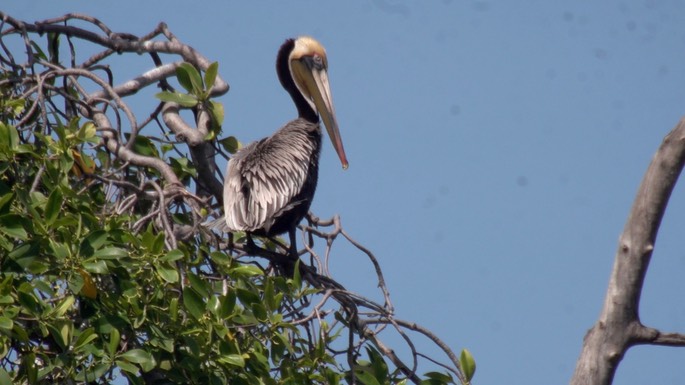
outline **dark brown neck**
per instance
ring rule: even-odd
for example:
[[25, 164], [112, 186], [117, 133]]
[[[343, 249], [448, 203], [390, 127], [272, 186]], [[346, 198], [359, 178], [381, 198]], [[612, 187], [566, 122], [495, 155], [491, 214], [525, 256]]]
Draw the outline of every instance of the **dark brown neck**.
[[276, 62], [276, 67], [279, 79], [282, 85], [290, 95], [297, 108], [299, 116], [300, 117], [314, 123], [318, 123], [319, 119], [318, 114], [301, 93], [293, 80], [289, 65], [289, 56], [295, 45], [295, 41], [292, 39], [287, 39], [279, 50]]

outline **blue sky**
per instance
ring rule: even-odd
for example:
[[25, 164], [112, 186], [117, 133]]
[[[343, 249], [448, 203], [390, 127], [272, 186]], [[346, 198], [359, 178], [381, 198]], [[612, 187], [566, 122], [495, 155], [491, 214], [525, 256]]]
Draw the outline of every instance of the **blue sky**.
[[[429, 327], [456, 350], [469, 347], [478, 362], [475, 384], [531, 383], [540, 384], [566, 383], [572, 374], [585, 332], [598, 318], [618, 239], [642, 175], [661, 140], [685, 113], [685, 4], [681, 1], [464, 1], [404, 2], [384, 0], [361, 2], [239, 2], [115, 1], [11, 1], [2, 9], [17, 18], [31, 21], [73, 12], [95, 15], [116, 31], [145, 34], [163, 20], [177, 37], [220, 63], [220, 72], [232, 88], [221, 100], [228, 111], [224, 131], [246, 142], [268, 135], [297, 114], [288, 96], [280, 87], [274, 69], [275, 52], [285, 38], [305, 34], [315, 36], [328, 50], [331, 86], [350, 168], [343, 172], [328, 139], [324, 143], [321, 176], [313, 209], [321, 218], [340, 213], [346, 231], [375, 252], [384, 270], [398, 316]], [[683, 228], [685, 224], [685, 195], [682, 187], [676, 187], [662, 226], [642, 296], [641, 318], [646, 325], [670, 331], [685, 331]], [[637, 346], [629, 350], [618, 371], [614, 384], [685, 383], [685, 349]], [[340, 282], [361, 294], [375, 295], [371, 266], [349, 248], [335, 248], [332, 267]]]

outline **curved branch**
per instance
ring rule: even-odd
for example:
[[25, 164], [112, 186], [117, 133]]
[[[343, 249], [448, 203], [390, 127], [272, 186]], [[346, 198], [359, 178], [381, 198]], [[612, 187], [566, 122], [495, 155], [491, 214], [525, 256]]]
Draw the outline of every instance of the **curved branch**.
[[405, 328], [419, 333], [430, 339], [432, 341], [446, 354], [452, 363], [458, 370], [447, 367], [453, 373], [458, 376], [458, 377], [462, 383], [466, 383], [466, 381], [461, 374], [461, 367], [458, 358], [448, 345], [429, 330], [419, 324], [402, 320], [397, 318], [387, 319], [382, 318], [380, 319], [372, 319], [366, 320], [367, 323], [372, 324], [376, 323], [383, 324], [391, 324]]
[[[191, 63], [204, 70], [208, 68], [211, 62], [193, 48], [176, 40], [166, 41], [156, 41], [125, 38], [121, 35], [112, 33], [107, 29], [103, 29], [107, 34], [103, 35], [73, 26], [53, 23], [75, 18], [86, 20], [102, 29], [104, 24], [95, 18], [76, 14], [70, 14], [57, 19], [49, 20], [32, 24], [15, 19], [0, 10], [0, 18], [6, 23], [11, 25], [15, 28], [3, 31], [3, 35], [13, 33], [17, 30], [42, 34], [47, 33], [57, 33], [86, 40], [101, 46], [109, 48], [119, 53], [125, 52], [142, 53], [159, 53], [178, 54], [186, 61]], [[230, 86], [218, 75], [210, 94], [214, 96], [225, 94]], [[154, 32], [163, 33], [167, 36], [172, 36], [167, 31], [166, 23], [160, 23]], [[156, 37], [156, 33], [150, 35]]]
[[[183, 62], [175, 62], [173, 63], [168, 63], [152, 69], [134, 78], [112, 88], [113, 92], [120, 97], [129, 96], [150, 85], [168, 78], [175, 75], [176, 68]], [[103, 90], [90, 94], [90, 97], [95, 98], [105, 98], [110, 95]]]
[[628, 348], [634, 344], [649, 343], [669, 344], [681, 341], [679, 337], [652, 332], [641, 325], [639, 318], [639, 302], [645, 276], [651, 257], [660, 224], [672, 191], [685, 163], [685, 118], [683, 118], [673, 130], [667, 135], [651, 161], [639, 188], [629, 216], [619, 242], [603, 308], [598, 321], [588, 332], [584, 340], [583, 347], [571, 383], [572, 385], [599, 384], [607, 385], [611, 383], [618, 365]]
[[[460, 383], [468, 383], [462, 373], [458, 358], [450, 348], [431, 331], [415, 323], [401, 320], [395, 318], [389, 292], [386, 286], [380, 266], [373, 253], [357, 242], [343, 230], [340, 219], [337, 215], [327, 221], [321, 220], [310, 213], [309, 217], [310, 225], [301, 225], [300, 228], [303, 232], [303, 238], [309, 236], [326, 240], [326, 260], [333, 242], [339, 234], [370, 259], [377, 274], [378, 284], [386, 302], [382, 305], [348, 290], [333, 278], [325, 268], [322, 272], [317, 272], [315, 266], [310, 266], [300, 261], [299, 272], [302, 279], [312, 287], [319, 289], [322, 299], [311, 309], [308, 315], [295, 319], [298, 325], [305, 325], [325, 314], [323, 310], [329, 299], [336, 301], [345, 315], [344, 321], [351, 331], [346, 351], [350, 367], [354, 368], [360, 348], [368, 343], [372, 344], [411, 382], [418, 384], [422, 381], [417, 374], [418, 358], [424, 358], [448, 370], [456, 376]], [[277, 271], [292, 271], [292, 261], [288, 259], [289, 246], [274, 242], [283, 250], [279, 252], [265, 249], [247, 244], [234, 244], [232, 248], [241, 252], [239, 257], [247, 255], [263, 257], [275, 265]], [[406, 364], [381, 338], [380, 334], [386, 325], [392, 325], [402, 337], [409, 348], [413, 361], [411, 365]], [[406, 330], [414, 331], [426, 337], [441, 349], [449, 360], [449, 365], [443, 364], [418, 352], [411, 338], [407, 335]], [[307, 253], [314, 253], [313, 249], [305, 242]], [[355, 344], [354, 335], [358, 337], [359, 342]], [[316, 264], [321, 265], [320, 261]]]

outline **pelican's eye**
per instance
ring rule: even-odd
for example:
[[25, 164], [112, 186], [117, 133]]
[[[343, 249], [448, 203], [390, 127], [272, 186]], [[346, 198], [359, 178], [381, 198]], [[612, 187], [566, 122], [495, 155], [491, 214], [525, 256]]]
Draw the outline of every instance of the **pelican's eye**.
[[312, 56], [315, 67], [315, 68], [320, 69], [324, 68], [324, 62], [321, 56], [316, 54]]

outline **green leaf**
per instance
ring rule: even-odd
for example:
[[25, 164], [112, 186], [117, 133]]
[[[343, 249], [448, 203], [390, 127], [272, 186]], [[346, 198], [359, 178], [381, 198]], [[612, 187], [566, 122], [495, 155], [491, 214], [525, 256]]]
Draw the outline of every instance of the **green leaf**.
[[214, 314], [217, 314], [220, 304], [219, 298], [216, 296], [210, 296], [207, 302], [206, 308], [211, 312]]
[[94, 380], [99, 379], [106, 374], [112, 365], [109, 363], [105, 362], [103, 363], [95, 364], [77, 373], [73, 379], [79, 383], [86, 383], [87, 380], [89, 384], [99, 382]]
[[176, 103], [184, 107], [192, 108], [198, 104], [199, 100], [195, 96], [178, 92], [173, 92], [165, 91], [156, 94], [155, 96], [159, 99], [164, 102], [169, 102]]
[[[92, 290], [89, 288], [84, 289], [85, 285], [85, 274], [89, 274], [83, 270], [84, 274], [78, 273], [80, 274], [72, 274], [68, 282], [68, 286], [71, 291], [72, 292], [86, 295], [86, 293], [89, 295], [93, 294]], [[95, 289], [95, 295], [97, 295], [97, 289]]]
[[126, 372], [134, 374], [138, 374], [140, 370], [139, 369], [138, 367], [125, 361], [121, 360], [118, 360], [114, 362], [120, 369]]
[[259, 374], [265, 376], [269, 376], [270, 365], [269, 364], [268, 358], [257, 350], [252, 350], [249, 355], [243, 355], [244, 358], [249, 358], [250, 366], [256, 370]]
[[239, 287], [236, 291], [238, 299], [246, 306], [250, 306], [254, 304], [261, 303], [261, 297], [256, 293], [250, 290], [243, 289]]
[[230, 152], [228, 153], [234, 154], [239, 150], [241, 146], [238, 140], [233, 136], [229, 136], [229, 137], [223, 139], [219, 141], [219, 144], [221, 144], [225, 151]]
[[165, 262], [174, 262], [183, 258], [184, 256], [183, 252], [178, 249], [174, 249], [169, 251], [166, 255], [162, 256], [159, 260]]
[[142, 245], [151, 253], [155, 254], [159, 254], [163, 252], [164, 244], [164, 234], [153, 230], [152, 226], [149, 226], [146, 232], [143, 233], [142, 241]]
[[226, 296], [219, 297], [220, 305], [218, 311], [218, 316], [223, 319], [227, 318], [234, 313], [235, 306], [237, 297], [234, 290], [230, 290]]
[[182, 178], [188, 175], [195, 177], [197, 176], [197, 171], [192, 163], [186, 158], [171, 158], [170, 161], [172, 167], [177, 175]]
[[193, 94], [199, 97], [199, 96], [203, 94], [204, 88], [203, 84], [203, 80], [198, 70], [193, 66], [188, 63], [183, 63], [182, 66], [187, 66], [188, 72], [193, 88]]
[[255, 316], [248, 312], [244, 312], [244, 313], [234, 316], [233, 319], [236, 324], [249, 325], [254, 325], [259, 323], [259, 322]]
[[116, 247], [108, 247], [102, 249], [95, 252], [93, 256], [95, 258], [108, 260], [106, 259], [119, 259], [125, 257], [129, 255], [128, 251], [124, 249]]
[[216, 264], [220, 266], [230, 266], [233, 260], [233, 258], [229, 255], [225, 253], [215, 251], [210, 254], [210, 259]]
[[22, 285], [18, 294], [18, 300], [22, 307], [24, 312], [28, 312], [33, 315], [38, 315], [43, 312], [41, 310], [40, 304], [35, 295], [35, 293], [30, 293], [26, 292]]
[[170, 266], [166, 264], [160, 264], [156, 266], [157, 272], [163, 280], [169, 283], [175, 283], [179, 281], [179, 274], [175, 267]]
[[218, 62], [213, 62], [213, 63], [209, 65], [205, 72], [204, 79], [205, 87], [210, 90], [213, 86], [215, 82], [217, 76], [218, 70]]
[[387, 382], [386, 380], [388, 376], [388, 368], [382, 356], [375, 348], [371, 347], [367, 347], [366, 350], [370, 360], [373, 373], [376, 379], [383, 383]]
[[62, 243], [57, 243], [54, 239], [50, 239], [49, 244], [52, 255], [58, 260], [62, 260], [70, 256], [70, 252], [69, 245]]
[[87, 257], [92, 256], [95, 250], [97, 250], [103, 246], [106, 243], [108, 234], [105, 230], [99, 229], [93, 231], [85, 237], [81, 244], [80, 249], [80, 254]]
[[45, 209], [45, 220], [47, 225], [52, 225], [57, 218], [61, 210], [62, 203], [63, 199], [63, 195], [59, 189], [55, 189], [50, 195], [47, 201]]
[[62, 300], [60, 304], [51, 310], [48, 314], [48, 316], [52, 316], [60, 318], [69, 310], [75, 302], [74, 296], [67, 296]]
[[474, 359], [470, 352], [466, 349], [462, 349], [460, 356], [459, 361], [462, 371], [468, 382], [470, 382], [473, 377], [475, 373], [476, 368], [476, 364]]
[[271, 358], [274, 362], [278, 362], [282, 359], [286, 349], [286, 347], [291, 345], [283, 334], [277, 332], [271, 340], [271, 347], [270, 354]]
[[431, 380], [432, 380], [431, 383], [443, 384], [455, 383], [452, 377], [448, 374], [446, 374], [438, 372], [429, 372], [424, 374], [426, 375], [425, 376]]
[[14, 126], [8, 125], [0, 122], [0, 150], [2, 150], [2, 146], [4, 145], [8, 146], [5, 148], [9, 151], [13, 151], [19, 144], [19, 139], [18, 132]]
[[223, 104], [215, 101], [211, 101], [208, 105], [212, 118], [217, 127], [222, 126], [224, 119], [225, 111], [224, 113], [224, 108]]
[[291, 280], [294, 289], [298, 290], [300, 289], [302, 284], [300, 270], [299, 268], [300, 260], [298, 259], [295, 264], [294, 272], [293, 276], [292, 281]]
[[190, 286], [203, 298], [207, 298], [211, 295], [206, 281], [197, 275], [193, 273], [187, 273], [187, 277], [190, 283]]
[[261, 268], [253, 265], [239, 265], [231, 270], [231, 276], [240, 276], [251, 277], [259, 275], [263, 275], [264, 273]]
[[29, 342], [29, 338], [26, 329], [18, 324], [15, 324], [12, 330], [14, 334], [14, 338], [22, 342], [27, 343]]
[[153, 346], [157, 347], [164, 350], [169, 353], [173, 353], [174, 351], [174, 339], [169, 337], [161, 338], [163, 337], [155, 337], [150, 340], [150, 344]]
[[[153, 157], [158, 158], [159, 156], [158, 150], [150, 138], [145, 136], [137, 135], [134, 140], [133, 146], [133, 150], [137, 153], [141, 155]], [[127, 139], [130, 138], [130, 134], [126, 134]]]
[[22, 365], [26, 370], [29, 384], [33, 384], [37, 383], [38, 368], [36, 364], [36, 356], [33, 352], [28, 354], [24, 354], [22, 358]]
[[25, 269], [36, 257], [37, 259], [41, 246], [37, 243], [34, 242], [30, 243], [25, 243], [18, 246], [7, 255], [13, 260], [19, 264], [21, 268]]
[[105, 261], [101, 260], [95, 260], [93, 261], [84, 261], [82, 264], [83, 268], [90, 273], [97, 274], [107, 274], [109, 271], [108, 267]]
[[41, 266], [45, 266], [40, 257], [40, 245], [36, 242], [31, 242], [29, 243], [25, 243], [17, 247], [8, 255], [10, 260], [16, 264], [21, 270], [26, 270], [30, 271], [41, 270]]
[[[12, 202], [14, 198], [14, 193], [8, 192], [0, 196], [0, 209], [4, 215], [5, 214], [9, 213], [5, 209], [6, 205], [9, 210], [9, 208], [8, 203]], [[0, 174], [2, 174], [1, 171]]]
[[[20, 99], [15, 99], [7, 101], [6, 104], [7, 109], [10, 110], [12, 115], [17, 119], [26, 109], [26, 100], [22, 98], [18, 98]], [[32, 146], [29, 145], [27, 148], [29, 150], [26, 152], [32, 152], [31, 150]]]
[[[154, 357], [148, 352], [144, 350], [140, 349], [132, 349], [120, 355], [119, 358], [120, 358], [131, 363], [138, 364], [145, 372], [149, 371], [154, 368], [156, 363]], [[124, 361], [117, 360], [117, 362], [122, 368], [123, 370], [127, 370], [121, 365]], [[127, 369], [131, 369], [130, 365]]]
[[0, 216], [0, 232], [4, 233], [10, 237], [15, 238], [21, 240], [28, 240], [28, 235], [22, 224], [24, 222], [23, 218], [19, 215], [13, 214], [8, 214]]
[[[39, 58], [43, 60], [48, 61], [48, 59], [42, 49], [35, 41], [31, 40], [30, 43], [31, 46], [34, 51], [34, 55]], [[50, 83], [53, 84], [55, 83]]]
[[127, 361], [132, 363], [141, 364], [146, 363], [153, 360], [151, 354], [144, 350], [140, 349], [131, 349], [121, 354], [119, 357]]
[[192, 93], [193, 89], [192, 81], [190, 80], [190, 76], [189, 71], [196, 70], [190, 64], [186, 63], [181, 63], [176, 69], [176, 76], [179, 83], [187, 92]]
[[197, 292], [187, 286], [183, 291], [183, 302], [185, 307], [188, 311], [194, 318], [199, 319], [203, 316], [205, 308], [205, 304], [204, 302]]
[[2, 367], [0, 367], [0, 384], [10, 384], [14, 383], [8, 372]]
[[0, 329], [9, 330], [7, 331], [12, 330], [14, 324], [12, 320], [11, 319], [4, 316], [0, 316]]
[[78, 349], [98, 338], [98, 336], [95, 332], [93, 328], [89, 328], [80, 333], [80, 334], [77, 339], [77, 340], [74, 344], [74, 349]]
[[219, 357], [218, 361], [224, 363], [242, 368], [243, 367], [245, 366], [245, 361], [242, 355], [236, 354], [229, 354]]
[[261, 322], [265, 321], [267, 318], [267, 312], [265, 306], [261, 303], [254, 303], [250, 308], [255, 317]]
[[66, 153], [59, 157], [59, 162], [60, 170], [64, 174], [66, 174], [70, 172], [74, 166], [74, 160], [73, 156], [69, 153]]
[[359, 381], [365, 385], [381, 385], [380, 383], [374, 376], [368, 368], [360, 367], [354, 371], [354, 373], [356, 377]]
[[192, 65], [190, 63], [184, 62], [177, 67], [176, 74], [180, 84], [184, 87], [187, 91], [196, 96], [200, 96], [203, 91], [203, 85], [201, 76], [197, 69]]
[[66, 351], [69, 345], [73, 331], [73, 322], [65, 320], [60, 320], [46, 325], [51, 335], [55, 341], [63, 351]]
[[171, 317], [171, 321], [176, 322], [178, 318], [178, 299], [179, 298], [175, 297], [171, 299], [169, 306], [169, 312]]
[[162, 143], [160, 146], [160, 148], [162, 152], [162, 154], [165, 154], [170, 151], [174, 149], [176, 147], [172, 144], [166, 143]]
[[270, 310], [277, 310], [279, 303], [277, 303], [275, 295], [276, 294], [274, 290], [273, 280], [271, 277], [267, 277], [265, 282], [264, 289], [265, 302], [269, 309]]
[[77, 133], [77, 138], [83, 141], [98, 141], [100, 140], [96, 137], [97, 129], [94, 123], [90, 121], [84, 123], [81, 127]]
[[112, 328], [109, 334], [109, 340], [107, 344], [107, 346], [108, 352], [110, 357], [114, 357], [119, 347], [120, 339], [120, 333], [117, 328]]

